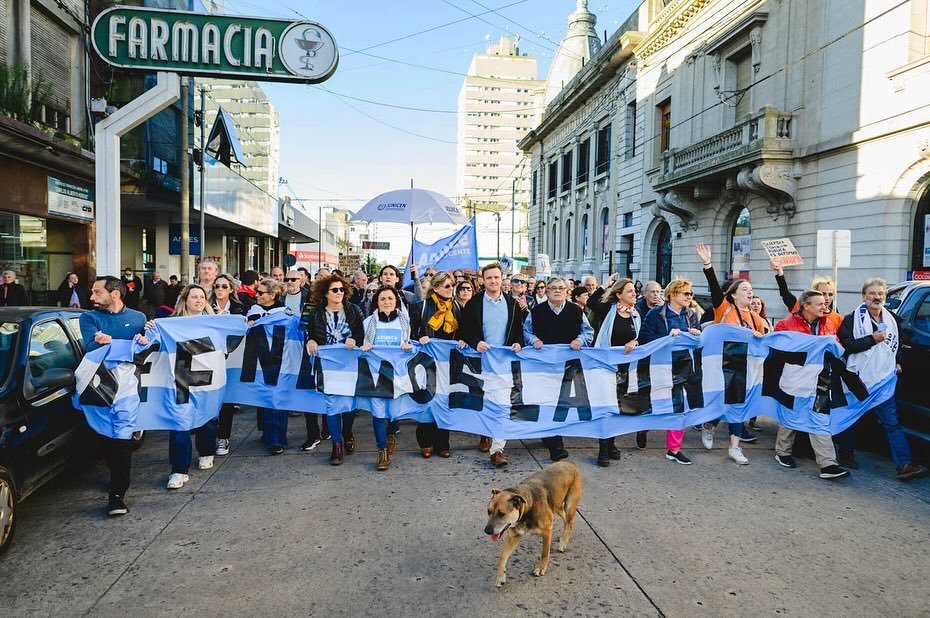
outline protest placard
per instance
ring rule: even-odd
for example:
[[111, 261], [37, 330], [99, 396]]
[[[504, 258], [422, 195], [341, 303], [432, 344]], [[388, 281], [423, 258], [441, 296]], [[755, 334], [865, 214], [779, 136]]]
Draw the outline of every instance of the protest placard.
[[798, 252], [789, 238], [783, 238], [772, 240], [764, 240], [760, 242], [766, 251], [770, 259], [776, 261], [781, 267], [803, 265], [803, 259]]

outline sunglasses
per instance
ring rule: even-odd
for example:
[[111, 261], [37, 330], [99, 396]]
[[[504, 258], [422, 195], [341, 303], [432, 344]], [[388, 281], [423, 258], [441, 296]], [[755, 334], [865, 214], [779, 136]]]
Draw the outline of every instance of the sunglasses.
[[681, 292], [679, 293], [687, 297], [692, 297], [694, 296], [694, 292], [690, 291], [688, 292]]
[[453, 288], [454, 286], [453, 284], [449, 283], [442, 286], [441, 285], [442, 289], [446, 289]]
[[291, 282], [295, 282], [300, 280], [300, 278], [298, 277], [287, 277], [289, 278], [285, 278], [285, 281]]
[[459, 290], [461, 292], [468, 291], [466, 292], [471, 292], [473, 291], [471, 287], [463, 286], [464, 287], [460, 287]]
[[344, 288], [340, 287], [333, 287], [328, 290], [331, 293], [342, 293], [345, 291]]
[[230, 285], [226, 284], [214, 284], [213, 288], [216, 289], [230, 289], [231, 287]]
[[259, 295], [271, 294], [273, 293], [267, 290], [256, 290], [256, 294]]

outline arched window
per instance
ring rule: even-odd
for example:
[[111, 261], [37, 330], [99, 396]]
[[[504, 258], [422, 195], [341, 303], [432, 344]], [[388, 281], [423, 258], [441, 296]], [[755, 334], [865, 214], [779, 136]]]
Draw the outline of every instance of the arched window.
[[581, 257], [585, 258], [589, 256], [591, 250], [590, 241], [589, 219], [587, 214], [584, 214], [582, 220], [582, 253]]
[[663, 288], [671, 281], [672, 263], [672, 240], [671, 229], [667, 222], [662, 222], [658, 227], [656, 231], [656, 260], [655, 279]]
[[914, 224], [914, 238], [912, 264], [912, 270], [916, 271], [921, 270], [930, 270], [930, 189], [925, 191], [918, 204], [916, 216]]
[[601, 215], [601, 243], [602, 259], [607, 259], [603, 256], [607, 256], [610, 250], [609, 245], [609, 208], [603, 208]]
[[566, 260], [571, 259], [572, 244], [571, 241], [571, 220], [566, 221], [565, 234], [565, 251], [564, 255]]
[[733, 276], [748, 279], [750, 267], [751, 229], [751, 219], [749, 210], [744, 207], [738, 214], [733, 226], [731, 233], [731, 251], [730, 270]]
[[558, 240], [558, 233], [557, 226], [555, 223], [552, 225], [551, 238], [551, 242], [549, 247], [550, 259], [556, 259], [556, 257], [558, 246], [557, 244]]

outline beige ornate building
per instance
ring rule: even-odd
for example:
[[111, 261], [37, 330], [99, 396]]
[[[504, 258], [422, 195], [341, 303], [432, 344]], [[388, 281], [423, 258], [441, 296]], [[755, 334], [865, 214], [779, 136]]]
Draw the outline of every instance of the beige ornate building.
[[[711, 244], [718, 273], [734, 272], [751, 280], [776, 315], [783, 315], [761, 240], [791, 237], [806, 263], [787, 271], [790, 286], [801, 291], [812, 275], [829, 271], [815, 268], [817, 230], [851, 229], [852, 267], [840, 271], [840, 309], [849, 310], [857, 301], [859, 284], [869, 275], [902, 281], [910, 270], [930, 270], [930, 240], [927, 236], [930, 174], [930, 58], [927, 0], [895, 4], [860, 0], [805, 2], [797, 0], [647, 0], [548, 106], [542, 123], [520, 144], [532, 156], [536, 193], [530, 219], [530, 248], [552, 256], [554, 270], [573, 275], [627, 271], [637, 279], [666, 281], [674, 274], [688, 275], [701, 286], [700, 265], [693, 251], [697, 242]], [[605, 169], [582, 183], [583, 143], [607, 129]]]

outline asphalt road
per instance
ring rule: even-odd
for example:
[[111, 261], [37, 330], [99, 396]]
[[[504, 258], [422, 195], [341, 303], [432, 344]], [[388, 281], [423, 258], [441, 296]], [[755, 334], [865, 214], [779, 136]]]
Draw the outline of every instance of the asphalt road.
[[[359, 450], [340, 467], [329, 467], [327, 442], [314, 454], [292, 449], [270, 458], [259, 443], [253, 415], [243, 411], [236, 419], [232, 452], [207, 471], [192, 470], [190, 483], [180, 491], [167, 492], [167, 441], [155, 433], [135, 456], [128, 516], [110, 519], [104, 515], [108, 471], [101, 461], [78, 466], [22, 503], [15, 545], [0, 562], [0, 605], [3, 615], [44, 614], [143, 615], [195, 613], [211, 615], [501, 615], [832, 616], [925, 616], [930, 600], [924, 565], [930, 532], [930, 478], [905, 485], [895, 480], [890, 460], [861, 454], [862, 469], [844, 481], [819, 480], [814, 462], [802, 459], [797, 470], [782, 469], [773, 461], [774, 426], [767, 425], [758, 445], [746, 447], [749, 466], [738, 466], [725, 458], [725, 424], [717, 432], [718, 444], [712, 452], [701, 449], [698, 432], [688, 431], [684, 449], [696, 462], [687, 468], [664, 459], [664, 433], [652, 432], [647, 450], [636, 450], [632, 435], [618, 439], [624, 458], [605, 469], [595, 467], [596, 441], [566, 440], [573, 460], [581, 466], [586, 485], [571, 546], [564, 555], [555, 551], [546, 577], [531, 576], [541, 548], [538, 536], [524, 541], [511, 559], [506, 586], [494, 588], [494, 568], [500, 548], [482, 533], [490, 488], [512, 486], [548, 462], [540, 442], [508, 444], [509, 468], [491, 469], [474, 436], [454, 436], [452, 459], [420, 459], [411, 424], [403, 424], [392, 469], [381, 474], [374, 470], [376, 453], [367, 416], [356, 422]], [[291, 418], [291, 447], [302, 443], [303, 419]]]

